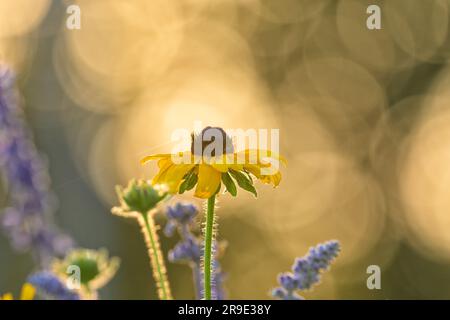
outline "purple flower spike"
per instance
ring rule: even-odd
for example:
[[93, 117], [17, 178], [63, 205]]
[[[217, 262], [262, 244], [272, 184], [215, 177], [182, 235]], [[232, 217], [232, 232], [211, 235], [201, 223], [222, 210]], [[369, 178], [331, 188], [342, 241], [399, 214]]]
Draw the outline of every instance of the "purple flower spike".
[[[202, 296], [202, 278], [201, 266], [202, 244], [200, 239], [193, 233], [194, 221], [198, 211], [194, 205], [187, 203], [178, 203], [167, 209], [167, 216], [168, 220], [164, 230], [165, 235], [171, 237], [177, 229], [182, 240], [169, 252], [169, 261], [174, 262], [183, 262], [189, 264], [193, 272], [194, 282], [196, 289], [196, 295], [199, 300]], [[215, 254], [213, 262], [213, 269], [214, 269], [212, 285], [212, 295], [214, 299], [221, 300], [225, 299], [225, 293], [223, 289], [223, 282], [225, 277]], [[220, 251], [216, 243], [213, 248], [216, 253]]]
[[28, 278], [28, 282], [34, 286], [37, 290], [39, 296], [44, 299], [49, 300], [80, 300], [80, 296], [76, 292], [69, 290], [65, 284], [56, 275], [52, 273], [47, 271], [39, 272], [32, 275]]
[[25, 122], [15, 86], [15, 77], [11, 70], [0, 65], [0, 176], [3, 180], [8, 197], [9, 207], [0, 212], [1, 225], [11, 241], [13, 248], [19, 251], [25, 251], [32, 250], [37, 261], [43, 266], [47, 265], [52, 257], [64, 254], [72, 245], [71, 239], [57, 230], [52, 223], [51, 216], [55, 209], [54, 198], [50, 190], [50, 181], [46, 163], [33, 144], [32, 135]]
[[338, 241], [330, 241], [311, 248], [306, 256], [296, 259], [292, 269], [293, 273], [285, 273], [279, 275], [278, 280], [280, 287], [276, 288], [272, 291], [272, 296], [279, 299], [286, 300], [295, 300], [302, 299], [302, 297], [295, 294], [295, 290], [309, 290], [316, 284], [320, 282], [320, 276], [321, 272], [328, 270], [332, 262], [338, 255], [340, 251], [340, 245]]
[[178, 243], [169, 253], [169, 261], [174, 262], [184, 261], [188, 262], [192, 262], [196, 264], [200, 264], [201, 251], [201, 247], [197, 239], [191, 236], [183, 241]]

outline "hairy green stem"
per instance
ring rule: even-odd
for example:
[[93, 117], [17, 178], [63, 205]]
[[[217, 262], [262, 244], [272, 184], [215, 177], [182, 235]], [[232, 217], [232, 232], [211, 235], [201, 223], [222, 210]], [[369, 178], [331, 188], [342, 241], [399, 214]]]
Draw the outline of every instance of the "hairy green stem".
[[161, 300], [171, 300], [172, 298], [168, 281], [162, 253], [161, 252], [160, 246], [153, 218], [150, 212], [146, 214], [142, 214], [142, 230], [144, 234], [147, 246], [150, 259], [151, 266], [153, 270], [153, 275], [155, 279], [157, 285], [158, 291], [158, 295]]
[[215, 199], [215, 195], [212, 195], [207, 201], [206, 223], [205, 228], [204, 251], [204, 261], [203, 265], [204, 269], [204, 300], [211, 300], [211, 284], [212, 262], [212, 248], [214, 225], [214, 219]]

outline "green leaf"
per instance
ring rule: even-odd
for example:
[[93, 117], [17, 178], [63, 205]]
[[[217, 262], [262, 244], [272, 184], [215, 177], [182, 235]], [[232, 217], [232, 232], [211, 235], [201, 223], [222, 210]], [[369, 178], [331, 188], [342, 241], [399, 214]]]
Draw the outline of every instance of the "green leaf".
[[236, 181], [241, 188], [254, 194], [255, 197], [257, 197], [257, 193], [256, 190], [253, 185], [252, 181], [244, 174], [238, 171], [232, 170], [229, 171]]
[[225, 186], [227, 191], [234, 197], [237, 195], [237, 189], [235, 184], [228, 172], [224, 172], [223, 174], [222, 172], [222, 182], [223, 182]]
[[186, 191], [188, 191], [192, 189], [196, 184], [198, 180], [197, 174], [194, 171], [194, 169], [187, 174], [179, 189], [179, 193], [182, 194]]

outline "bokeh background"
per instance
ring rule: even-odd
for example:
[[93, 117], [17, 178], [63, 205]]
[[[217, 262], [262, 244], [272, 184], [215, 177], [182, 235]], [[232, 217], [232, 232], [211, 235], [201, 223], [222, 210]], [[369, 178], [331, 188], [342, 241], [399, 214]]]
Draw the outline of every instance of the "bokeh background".
[[[305, 254], [309, 246], [334, 238], [342, 242], [343, 252], [316, 290], [305, 294], [306, 298], [337, 299], [449, 299], [450, 295], [450, 73], [449, 0], [398, 0], [394, 1], [336, 0], [83, 0], [0, 0], [0, 59], [16, 69], [24, 107], [40, 150], [48, 156], [53, 189], [60, 201], [55, 221], [85, 248], [106, 248], [123, 262], [115, 279], [99, 293], [106, 299], [156, 299], [156, 295], [142, 239], [136, 224], [110, 214], [110, 208], [117, 203], [113, 186], [126, 183], [130, 178], [151, 178], [157, 168], [138, 165], [143, 155], [171, 150], [170, 135], [175, 128], [191, 128], [195, 120], [226, 128], [280, 128], [281, 152], [290, 161], [279, 189], [260, 185], [258, 200], [242, 192], [236, 200], [222, 195], [219, 208], [220, 237], [228, 242], [222, 268], [228, 273], [226, 284], [229, 298], [267, 299], [279, 272], [289, 270], [294, 258]], [[30, 255], [13, 253], [5, 236], [0, 235], [0, 291], [17, 291], [34, 266]], [[193, 298], [191, 274], [188, 266], [168, 264], [171, 283], [175, 298]], [[377, 3], [382, 9], [382, 30], [366, 29], [366, 7]], [[66, 29], [66, 7], [72, 3], [81, 7], [81, 30]], [[373, 263], [382, 269], [382, 290], [368, 290], [366, 268]], [[162, 240], [165, 253], [173, 246], [175, 240]]]

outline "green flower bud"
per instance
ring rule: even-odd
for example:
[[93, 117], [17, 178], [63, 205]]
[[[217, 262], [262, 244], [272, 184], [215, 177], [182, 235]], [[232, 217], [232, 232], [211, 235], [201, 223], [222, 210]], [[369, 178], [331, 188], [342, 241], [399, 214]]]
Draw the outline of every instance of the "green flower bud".
[[96, 291], [107, 284], [115, 274], [120, 264], [119, 258], [115, 257], [109, 257], [107, 250], [103, 249], [98, 250], [84, 249], [74, 249], [63, 259], [55, 259], [52, 264], [51, 270], [63, 279], [67, 279], [76, 275], [69, 272], [74, 271], [74, 267], [78, 269], [76, 273], [79, 279], [81, 294], [88, 298], [95, 297]]
[[145, 214], [156, 207], [168, 194], [152, 186], [149, 182], [141, 180], [137, 181], [133, 179], [125, 189], [118, 187], [118, 195], [122, 204], [121, 209], [126, 212], [137, 212]]

